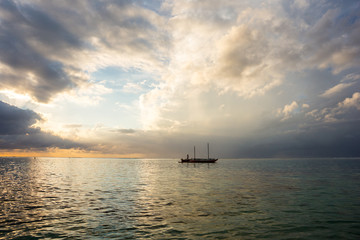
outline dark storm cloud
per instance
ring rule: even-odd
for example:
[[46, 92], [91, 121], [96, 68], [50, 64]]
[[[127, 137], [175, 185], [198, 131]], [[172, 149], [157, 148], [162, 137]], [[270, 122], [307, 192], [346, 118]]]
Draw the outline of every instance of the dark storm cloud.
[[76, 48], [80, 47], [80, 42], [69, 32], [57, 22], [45, 13], [26, 5], [17, 5], [11, 0], [0, 1], [0, 62], [5, 66], [0, 73], [1, 80], [0, 84], [0, 88], [14, 88], [21, 92], [28, 92], [40, 102], [46, 102], [55, 94], [75, 84], [64, 71], [64, 65], [60, 62], [49, 58], [39, 49], [56, 49], [65, 52], [64, 48]]
[[360, 151], [358, 144], [360, 141], [360, 121], [354, 121], [343, 124], [338, 123], [334, 124], [323, 124], [305, 131], [297, 131], [280, 134], [276, 134], [253, 140], [239, 140], [238, 150], [231, 153], [233, 157], [314, 157], [360, 157]]
[[357, 146], [360, 141], [360, 93], [355, 93], [350, 97], [346, 98], [334, 105], [312, 110], [308, 110], [309, 107], [297, 107], [292, 109], [288, 108], [288, 118], [284, 119], [282, 115], [277, 119], [269, 121], [260, 129], [247, 138], [238, 139], [237, 151], [231, 153], [236, 156], [251, 157], [360, 157], [360, 148]]
[[44, 150], [50, 147], [67, 148], [77, 148], [82, 147], [81, 145], [73, 142], [53, 135], [49, 133], [43, 132], [40, 128], [32, 126], [38, 121], [42, 119], [38, 114], [33, 111], [29, 110], [24, 110], [0, 101], [0, 149], [40, 149]]
[[34, 112], [30, 110], [23, 110], [0, 101], [0, 135], [16, 135], [21, 134], [23, 135], [32, 132], [38, 131], [37, 129], [29, 127], [36, 123], [36, 121], [41, 120], [40, 116]]

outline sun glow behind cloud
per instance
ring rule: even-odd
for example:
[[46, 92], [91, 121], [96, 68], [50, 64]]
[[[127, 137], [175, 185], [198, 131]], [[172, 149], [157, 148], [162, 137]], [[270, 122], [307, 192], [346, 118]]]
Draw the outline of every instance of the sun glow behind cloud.
[[[359, 36], [359, 2], [306, 1], [152, 1], [148, 2], [116, 1], [99, 2], [87, 1], [57, 2], [47, 1], [7, 0], [0, 3], [0, 100], [9, 104], [3, 114], [20, 111], [17, 107], [30, 110], [39, 115], [33, 127], [25, 125], [30, 129], [38, 128], [36, 136], [52, 138], [52, 144], [44, 145], [42, 152], [74, 152], [73, 155], [90, 154], [145, 156], [175, 156], [191, 145], [204, 141], [214, 142], [223, 156], [326, 155], [344, 154], [347, 145], [354, 156], [353, 143], [360, 138], [355, 132], [360, 116], [358, 105], [360, 53]], [[315, 133], [326, 136], [329, 149], [339, 146], [340, 151], [314, 150], [309, 144]], [[16, 148], [16, 144], [22, 136], [11, 138], [7, 135], [0, 135], [0, 141], [14, 141], [10, 148], [2, 147], [6, 151], [26, 149], [26, 145]], [[36, 151], [36, 146], [29, 147], [30, 151]], [[321, 138], [314, 145], [321, 143]], [[69, 141], [74, 143], [73, 149]]]

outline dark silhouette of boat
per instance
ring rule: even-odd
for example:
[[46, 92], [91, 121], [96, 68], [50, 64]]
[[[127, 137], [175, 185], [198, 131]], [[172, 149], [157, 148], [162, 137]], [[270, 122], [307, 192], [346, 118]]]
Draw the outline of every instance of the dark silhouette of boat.
[[195, 145], [194, 148], [194, 158], [189, 158], [189, 154], [187, 154], [187, 158], [183, 159], [180, 159], [182, 160], [178, 163], [214, 163], [219, 159], [215, 158], [210, 158], [209, 155], [209, 142], [207, 145], [208, 154], [208, 158], [196, 158], [196, 154]]

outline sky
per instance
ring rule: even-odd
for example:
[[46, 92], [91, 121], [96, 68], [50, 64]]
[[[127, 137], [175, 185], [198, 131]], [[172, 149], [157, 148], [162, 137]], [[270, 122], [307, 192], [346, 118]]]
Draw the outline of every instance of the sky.
[[197, 156], [207, 156], [205, 143], [210, 142], [210, 156], [222, 158], [277, 157], [360, 157], [360, 127], [360, 2], [351, 0], [337, 1], [315, 0], [262, 0], [152, 1], [71, 0], [59, 1], [33, 0], [0, 0], [0, 156], [122, 157], [179, 158], [192, 153], [193, 145], [197, 146]]

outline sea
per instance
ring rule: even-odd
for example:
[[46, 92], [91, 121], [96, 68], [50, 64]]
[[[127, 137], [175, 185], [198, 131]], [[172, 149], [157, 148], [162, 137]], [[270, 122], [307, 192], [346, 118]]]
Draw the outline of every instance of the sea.
[[319, 159], [221, 159], [216, 163], [178, 163], [178, 159], [121, 159], [99, 158], [0, 158], [0, 239], [360, 239], [360, 159], [323, 158]]

